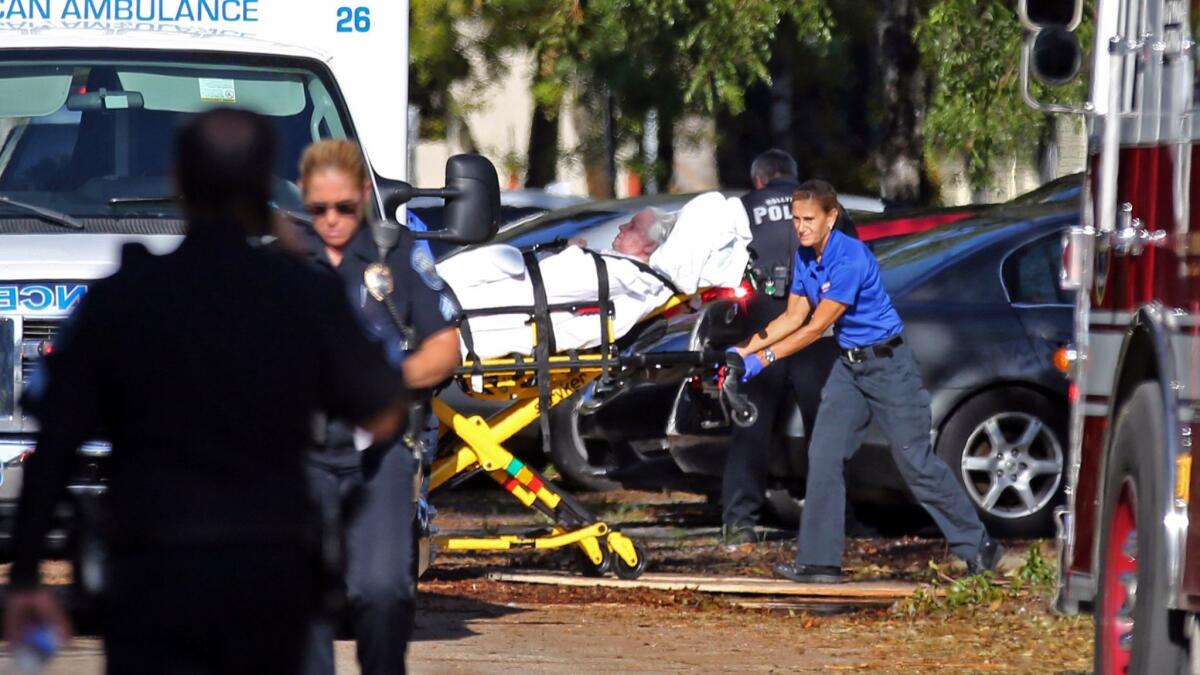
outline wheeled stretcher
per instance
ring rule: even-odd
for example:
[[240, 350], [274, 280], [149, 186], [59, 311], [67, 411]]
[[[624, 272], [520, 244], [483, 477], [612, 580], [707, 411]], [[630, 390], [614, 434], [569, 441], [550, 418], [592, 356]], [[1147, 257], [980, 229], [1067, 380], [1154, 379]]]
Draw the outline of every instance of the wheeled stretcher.
[[[442, 451], [433, 465], [429, 488], [431, 493], [482, 470], [521, 503], [549, 518], [551, 525], [538, 531], [492, 536], [434, 536], [434, 543], [443, 551], [575, 548], [577, 565], [585, 575], [599, 576], [611, 571], [623, 579], [640, 577], [647, 564], [645, 547], [606, 522], [508, 451], [503, 444], [530, 424], [541, 423], [544, 443], [549, 441], [548, 411], [597, 380], [614, 385], [637, 369], [684, 365], [714, 369], [726, 362], [724, 353], [689, 351], [646, 354], [620, 353], [613, 327], [613, 312], [604, 283], [596, 303], [547, 304], [541, 283], [535, 283], [535, 305], [528, 307], [507, 307], [467, 310], [463, 333], [467, 356], [456, 376], [457, 382], [470, 397], [508, 401], [510, 405], [488, 419], [460, 414], [439, 399], [433, 402], [433, 410], [442, 427]], [[473, 354], [469, 324], [471, 317], [502, 313], [525, 313], [534, 332], [534, 354], [481, 359]], [[555, 353], [551, 313], [594, 314], [601, 336], [599, 348]], [[738, 363], [732, 363], [730, 376], [723, 378], [723, 398], [737, 423], [752, 423], [755, 410], [737, 393]], [[642, 320], [647, 321], [690, 300], [689, 295], [677, 294]], [[538, 277], [536, 257], [527, 257], [532, 277]], [[597, 273], [604, 277], [603, 261], [596, 255]]]

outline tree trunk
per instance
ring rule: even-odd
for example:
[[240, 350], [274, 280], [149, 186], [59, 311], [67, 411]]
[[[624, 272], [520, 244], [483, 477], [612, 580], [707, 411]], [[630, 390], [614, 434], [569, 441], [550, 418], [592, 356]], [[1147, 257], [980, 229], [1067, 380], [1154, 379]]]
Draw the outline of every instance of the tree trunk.
[[[771, 143], [774, 148], [782, 149], [794, 157], [799, 153], [794, 132], [795, 76], [795, 37], [797, 29], [793, 21], [785, 15], [784, 19], [776, 33], [769, 65], [771, 77], [770, 96], [769, 123]], [[749, 172], [749, 165], [744, 169]]]
[[925, 203], [931, 197], [928, 173], [924, 165], [922, 128], [928, 101], [928, 81], [920, 66], [920, 56], [912, 37], [913, 30], [919, 18], [918, 0], [884, 0], [878, 33], [884, 116], [881, 132], [881, 141], [875, 155], [875, 163], [880, 175], [881, 195], [885, 200], [903, 204]]
[[589, 195], [596, 199], [612, 199], [615, 195], [615, 183], [616, 179], [614, 130], [612, 118], [613, 108], [612, 96], [603, 93], [591, 95], [581, 95], [576, 102], [574, 110], [574, 118], [581, 142], [580, 153]]
[[527, 153], [527, 171], [524, 186], [528, 188], [543, 188], [555, 180], [558, 155], [558, 111], [549, 109], [541, 104], [535, 104], [532, 114], [529, 142]]
[[[527, 171], [524, 186], [528, 188], [543, 188], [556, 179], [559, 153], [559, 130], [558, 119], [562, 104], [562, 100], [557, 100], [548, 105], [535, 100], [531, 120], [529, 141], [526, 160]], [[538, 68], [533, 84], [534, 88], [540, 82], [552, 64], [544, 52], [539, 52], [536, 61]]]
[[667, 115], [663, 114], [658, 117], [657, 132], [657, 154], [656, 161], [652, 169], [655, 174], [655, 179], [653, 193], [663, 193], [670, 192], [673, 187], [675, 146], [675, 130], [676, 120]]

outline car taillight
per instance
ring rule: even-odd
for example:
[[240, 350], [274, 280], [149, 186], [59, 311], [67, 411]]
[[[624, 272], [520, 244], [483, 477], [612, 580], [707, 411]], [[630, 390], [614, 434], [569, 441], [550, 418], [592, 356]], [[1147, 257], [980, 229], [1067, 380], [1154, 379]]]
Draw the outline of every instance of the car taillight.
[[3, 463], [3, 466], [7, 468], [19, 466], [25, 461], [30, 454], [30, 451], [24, 451], [15, 457]]
[[753, 288], [748, 281], [744, 281], [739, 286], [731, 288], [725, 287], [708, 289], [701, 292], [700, 297], [702, 303], [706, 303], [717, 300], [744, 300], [754, 294]]
[[[743, 281], [741, 285], [732, 288], [724, 287], [707, 289], [700, 292], [699, 297], [700, 304], [704, 304], [718, 300], [731, 300], [739, 302], [743, 302], [753, 294], [754, 290], [749, 281]], [[667, 319], [689, 310], [689, 303], [683, 303], [664, 312], [662, 316]], [[690, 308], [695, 309], [694, 303]]]

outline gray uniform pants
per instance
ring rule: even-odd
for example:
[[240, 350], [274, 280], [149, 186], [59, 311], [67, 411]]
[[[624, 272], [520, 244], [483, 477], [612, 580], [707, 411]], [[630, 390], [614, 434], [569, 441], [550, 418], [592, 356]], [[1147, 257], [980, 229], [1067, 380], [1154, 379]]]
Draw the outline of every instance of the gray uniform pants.
[[931, 419], [929, 395], [923, 384], [907, 343], [896, 346], [891, 357], [873, 357], [855, 364], [839, 357], [823, 389], [809, 451], [807, 486], [796, 555], [797, 565], [841, 566], [844, 546], [845, 464], [859, 447], [870, 422], [873, 418], [888, 439], [895, 464], [919, 504], [932, 516], [955, 554], [964, 559], [973, 559], [987, 534], [968, 498], [946, 464], [932, 452], [930, 440]]

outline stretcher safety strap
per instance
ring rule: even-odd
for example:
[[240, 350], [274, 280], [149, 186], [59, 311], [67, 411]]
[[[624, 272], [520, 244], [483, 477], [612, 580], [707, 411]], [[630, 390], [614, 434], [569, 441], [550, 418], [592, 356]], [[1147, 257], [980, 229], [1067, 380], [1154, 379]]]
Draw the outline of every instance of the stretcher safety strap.
[[610, 328], [614, 312], [610, 299], [610, 293], [609, 280], [607, 274], [607, 266], [602, 255], [588, 251], [593, 258], [597, 272], [600, 331], [600, 346], [601, 354], [606, 357], [611, 356], [611, 343]]
[[673, 295], [685, 295], [681, 291], [668, 276], [643, 261], [633, 258], [619, 256], [619, 259], [629, 261], [642, 272], [651, 275], [660, 281], [665, 287], [671, 291]]
[[530, 251], [523, 254], [532, 287], [534, 300], [534, 323], [536, 342], [534, 349], [538, 379], [539, 425], [542, 435], [542, 443], [545, 456], [551, 456], [551, 446], [549, 412], [551, 403], [549, 358], [555, 351], [553, 328], [548, 307], [547, 295], [536, 252]]

